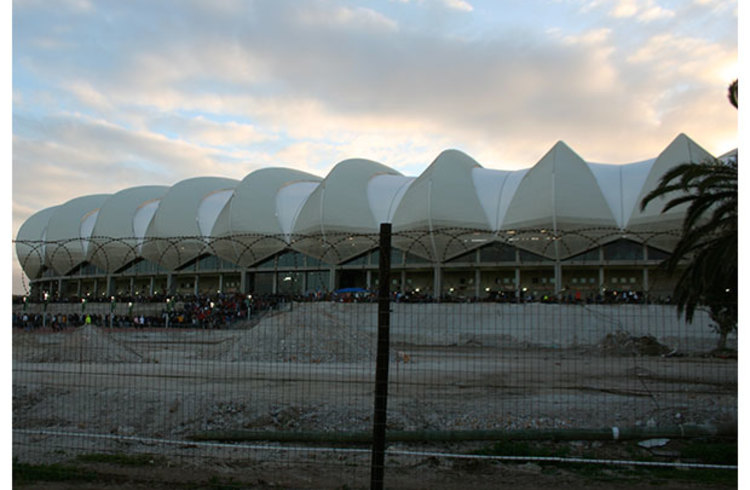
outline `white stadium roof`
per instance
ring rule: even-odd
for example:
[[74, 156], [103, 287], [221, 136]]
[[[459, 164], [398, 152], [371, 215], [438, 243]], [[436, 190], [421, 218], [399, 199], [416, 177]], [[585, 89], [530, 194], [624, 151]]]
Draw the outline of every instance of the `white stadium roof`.
[[16, 253], [28, 277], [36, 277], [46, 266], [63, 276], [87, 261], [110, 273], [141, 257], [172, 271], [207, 252], [247, 268], [287, 248], [333, 263], [342, 263], [376, 246], [379, 224], [393, 222], [394, 245], [430, 260], [443, 261], [490, 241], [502, 241], [538, 254], [563, 259], [626, 236], [669, 251], [675, 242], [673, 231], [679, 228], [684, 211], [678, 208], [662, 215], [663, 202], [655, 201], [641, 212], [640, 202], [667, 170], [686, 161], [701, 162], [712, 155], [681, 133], [655, 159], [619, 165], [586, 162], [563, 142], [558, 142], [531, 168], [519, 170], [490, 170], [458, 150], [444, 150], [420, 176], [408, 177], [382, 164], [364, 159], [348, 159], [337, 164], [325, 178], [286, 168], [270, 168], [254, 171], [241, 181], [216, 177], [201, 177], [185, 180], [170, 187], [145, 186], [126, 189], [112, 195], [84, 196], [34, 214], [19, 228]]
[[286, 248], [288, 236], [300, 207], [322, 179], [310, 174], [289, 168], [268, 168], [255, 171], [246, 176], [233, 190], [233, 194], [219, 214], [211, 234], [216, 239], [213, 245], [213, 250], [216, 255], [239, 265], [249, 266]]
[[47, 246], [45, 256], [45, 264], [60, 275], [65, 275], [74, 269], [86, 259], [92, 233], [98, 217], [99, 210], [110, 196], [106, 193], [75, 198], [58, 207], [50, 216], [46, 229], [46, 243], [56, 242], [55, 247]]
[[[114, 272], [138, 257], [146, 228], [150, 222], [157, 207], [159, 199], [170, 189], [166, 186], [140, 186], [122, 190], [114, 194], [101, 205], [93, 231], [87, 259], [102, 270], [108, 272]], [[151, 211], [144, 216], [143, 209], [148, 209], [149, 202]]]
[[173, 270], [199, 256], [206, 248], [206, 239], [222, 208], [231, 197], [231, 192], [240, 183], [236, 180], [216, 177], [199, 177], [181, 181], [171, 187], [161, 199], [158, 207], [146, 231], [141, 252], [143, 257], [169, 270]]

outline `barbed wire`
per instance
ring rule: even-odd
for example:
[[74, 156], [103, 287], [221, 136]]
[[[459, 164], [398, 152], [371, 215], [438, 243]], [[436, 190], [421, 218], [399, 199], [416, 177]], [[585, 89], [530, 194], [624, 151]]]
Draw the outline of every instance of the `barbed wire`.
[[[51, 269], [60, 276], [70, 275], [83, 264], [92, 264], [105, 274], [121, 273], [141, 258], [164, 268], [154, 274], [177, 271], [199, 258], [207, 255], [217, 257], [242, 268], [253, 268], [274, 255], [291, 251], [315, 258], [327, 264], [339, 265], [378, 248], [379, 233], [349, 232], [328, 232], [315, 234], [260, 234], [248, 233], [214, 237], [210, 236], [134, 237], [91, 236], [58, 240], [13, 240], [21, 267], [32, 280], [39, 279], [44, 271]], [[552, 230], [545, 228], [532, 228], [496, 231], [474, 228], [445, 227], [397, 231], [392, 233], [394, 248], [434, 263], [442, 263], [492, 244], [500, 244], [538, 255], [543, 260], [565, 260], [622, 238], [648, 246], [660, 240], [677, 240], [680, 230], [632, 231], [609, 227], [591, 227], [566, 230]], [[26, 280], [22, 278], [24, 290], [28, 291]]]

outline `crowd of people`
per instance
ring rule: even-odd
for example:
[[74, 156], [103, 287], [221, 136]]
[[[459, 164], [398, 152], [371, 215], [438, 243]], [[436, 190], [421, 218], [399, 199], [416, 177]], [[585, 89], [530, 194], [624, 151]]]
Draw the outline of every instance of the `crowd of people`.
[[[23, 311], [13, 310], [13, 326], [27, 329], [48, 327], [55, 331], [87, 324], [109, 327], [131, 327], [138, 328], [155, 327], [226, 328], [238, 321], [251, 319], [265, 312], [276, 309], [285, 303], [323, 301], [369, 303], [378, 302], [378, 291], [359, 289], [329, 292], [318, 292], [292, 296], [273, 294], [264, 295], [232, 293], [220, 293], [213, 295], [169, 295], [161, 293], [150, 296], [117, 297], [118, 308], [108, 308], [102, 303], [112, 303], [112, 299], [104, 296], [83, 301], [78, 297], [52, 298], [47, 303], [66, 304], [82, 304], [81, 312], [53, 313], [29, 309], [28, 299], [22, 296], [13, 296], [13, 304], [24, 304]], [[607, 290], [596, 293], [590, 292], [585, 295], [578, 291], [567, 290], [560, 294], [535, 294], [524, 291], [517, 295], [514, 291], [494, 291], [481, 298], [449, 294], [440, 297], [440, 302], [448, 303], [485, 302], [522, 303], [601, 304], [637, 304], [647, 302], [647, 296], [639, 291], [621, 291]], [[391, 295], [391, 301], [407, 303], [426, 303], [435, 302], [435, 298], [428, 293], [416, 291], [404, 293], [395, 290]], [[648, 299], [652, 303], [669, 303], [671, 298]], [[144, 305], [161, 305], [160, 309], [148, 308]], [[122, 313], [123, 303], [127, 304], [128, 313]], [[89, 312], [84, 311], [90, 302]]]
[[[169, 296], [161, 294], [147, 297], [141, 296], [138, 302], [127, 301], [127, 314], [120, 311], [125, 307], [118, 297], [118, 307], [108, 308], [104, 303], [114, 304], [106, 298], [82, 300], [77, 298], [53, 299], [46, 303], [67, 304], [68, 308], [62, 308], [65, 312], [48, 312], [46, 305], [40, 312], [38, 307], [31, 308], [31, 303], [23, 297], [13, 297], [13, 304], [25, 306], [13, 311], [13, 326], [25, 329], [49, 328], [55, 331], [91, 324], [98, 326], [119, 328], [126, 327], [142, 328], [153, 327], [167, 327], [218, 328], [227, 327], [240, 320], [249, 320], [271, 310], [277, 309], [289, 299], [280, 295], [248, 295], [220, 293], [216, 295], [179, 295]], [[81, 312], [71, 312], [71, 306], [80, 304]], [[146, 307], [159, 304], [160, 308]]]

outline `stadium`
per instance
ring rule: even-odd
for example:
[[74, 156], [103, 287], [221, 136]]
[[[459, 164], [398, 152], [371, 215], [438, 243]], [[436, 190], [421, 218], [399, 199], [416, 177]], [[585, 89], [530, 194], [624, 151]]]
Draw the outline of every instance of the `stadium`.
[[337, 291], [371, 291], [378, 288], [378, 232], [380, 223], [393, 223], [391, 290], [405, 299], [462, 300], [618, 297], [666, 299], [674, 281], [656, 266], [671, 252], [678, 238], [684, 207], [661, 213], [666, 200], [656, 200], [641, 211], [641, 201], [668, 169], [685, 162], [701, 162], [713, 156], [682, 133], [653, 159], [622, 165], [587, 162], [563, 142], [556, 143], [533, 167], [519, 170], [488, 169], [458, 150], [444, 150], [421, 175], [412, 178], [373, 160], [351, 159], [338, 163], [324, 178], [288, 168], [265, 168], [251, 172], [241, 181], [217, 177], [196, 177], [168, 186], [138, 186], [114, 193], [82, 196], [35, 213], [22, 224], [16, 239], [16, 255], [28, 280], [29, 294], [35, 301], [45, 296], [60, 300], [88, 297], [101, 300], [169, 295], [230, 293], [239, 294], [276, 294], [318, 297]]

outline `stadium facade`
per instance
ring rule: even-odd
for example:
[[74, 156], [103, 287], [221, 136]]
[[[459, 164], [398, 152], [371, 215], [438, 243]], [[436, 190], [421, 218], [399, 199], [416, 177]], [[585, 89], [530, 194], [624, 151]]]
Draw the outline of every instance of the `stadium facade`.
[[311, 295], [347, 288], [378, 288], [378, 232], [380, 223], [392, 222], [393, 238], [391, 289], [407, 295], [452, 298], [485, 298], [576, 294], [588, 297], [608, 291], [627, 291], [656, 296], [668, 296], [673, 281], [656, 267], [672, 251], [678, 238], [684, 207], [661, 213], [665, 200], [657, 200], [641, 211], [640, 202], [668, 169], [685, 162], [701, 162], [713, 156], [681, 133], [654, 159], [619, 165], [586, 162], [563, 142], [558, 142], [531, 168], [516, 170], [487, 169], [459, 150], [445, 150], [419, 177], [410, 177], [372, 160], [352, 159], [339, 162], [325, 178], [287, 168], [265, 168], [252, 172], [241, 181], [215, 177], [190, 178], [171, 186], [139, 186], [108, 194], [82, 196], [33, 214], [20, 228], [16, 240], [17, 257], [29, 281], [30, 293], [36, 299], [46, 292], [54, 298], [151, 296], [157, 294], [269, 293]]

